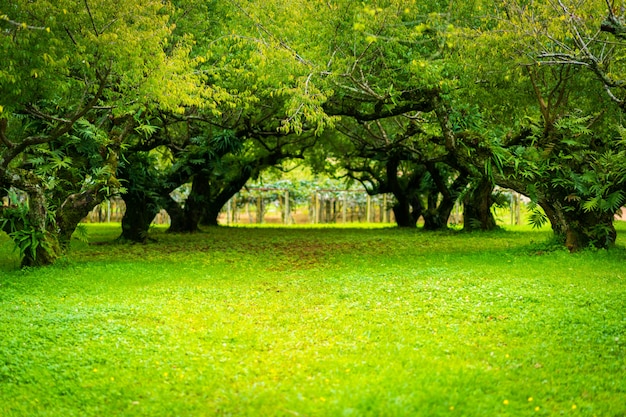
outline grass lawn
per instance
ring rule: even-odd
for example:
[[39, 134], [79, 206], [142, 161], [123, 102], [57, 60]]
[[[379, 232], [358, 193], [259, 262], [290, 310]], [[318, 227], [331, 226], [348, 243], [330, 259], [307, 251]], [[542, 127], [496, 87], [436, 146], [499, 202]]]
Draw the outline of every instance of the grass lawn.
[[429, 233], [394, 229], [308, 228], [215, 228], [194, 236], [166, 235], [160, 228], [151, 232], [156, 242], [145, 245], [117, 245], [109, 242], [119, 233], [119, 225], [89, 225], [91, 244], [75, 241], [71, 254], [54, 267], [21, 271], [10, 240], [0, 235], [0, 416], [552, 416], [626, 416], [626, 248], [626, 225], [620, 222], [618, 246], [613, 250], [574, 254], [548, 250], [547, 233], [520, 229], [491, 233]]

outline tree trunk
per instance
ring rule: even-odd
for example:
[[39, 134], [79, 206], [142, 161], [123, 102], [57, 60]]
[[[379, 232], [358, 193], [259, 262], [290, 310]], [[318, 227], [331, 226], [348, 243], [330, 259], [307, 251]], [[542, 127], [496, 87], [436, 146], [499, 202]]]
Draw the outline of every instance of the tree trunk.
[[199, 224], [199, 217], [193, 217], [190, 212], [189, 212], [177, 202], [174, 199], [170, 198], [166, 203], [165, 209], [170, 217], [171, 222], [167, 233], [194, 233], [199, 231], [198, 222]]
[[48, 232], [46, 232], [43, 239], [40, 239], [39, 244], [35, 251], [34, 255], [30, 250], [25, 252], [21, 261], [21, 267], [36, 267], [53, 265], [60, 257], [63, 253], [61, 246], [55, 234]]
[[403, 228], [415, 228], [418, 220], [421, 214], [421, 205], [417, 207], [411, 204], [408, 197], [401, 195], [395, 195], [396, 201], [392, 208], [396, 222], [398, 227]]
[[204, 212], [201, 221], [202, 225], [211, 227], [218, 226], [219, 224], [218, 218], [223, 206], [218, 206], [218, 204], [209, 204], [204, 208]]
[[[578, 201], [568, 201], [568, 195], [562, 192], [547, 196], [545, 193], [537, 196], [537, 203], [543, 210], [550, 223], [555, 236], [560, 239], [571, 252], [575, 252], [590, 246], [598, 248], [607, 248], [614, 244], [616, 239], [616, 231], [613, 224], [614, 218], [614, 212], [586, 211], [581, 208]], [[514, 180], [510, 178], [498, 178], [499, 184], [523, 194], [529, 195], [528, 190], [523, 182]]]
[[432, 231], [443, 230], [447, 229], [448, 219], [452, 210], [452, 208], [444, 210], [439, 209], [441, 208], [437, 208], [433, 210], [427, 210], [423, 213], [424, 223], [424, 230]]
[[141, 243], [145, 243], [148, 237], [149, 229], [153, 219], [158, 213], [160, 208], [157, 202], [147, 196], [142, 192], [129, 192], [122, 196], [126, 206], [126, 210], [121, 222], [122, 232], [118, 239], [121, 241], [127, 241]]
[[[53, 265], [63, 252], [59, 241], [59, 235], [55, 229], [54, 224], [50, 224], [48, 218], [49, 213], [47, 207], [45, 197], [39, 188], [36, 186], [29, 191], [28, 208], [28, 212], [20, 233], [14, 235], [14, 240], [22, 255], [21, 267], [34, 267]], [[31, 238], [29, 243], [25, 238], [28, 234]]]
[[166, 210], [170, 216], [171, 222], [168, 232], [173, 233], [194, 233], [199, 231], [199, 225], [202, 219], [205, 209], [208, 204], [208, 200], [205, 196], [210, 195], [210, 186], [208, 180], [205, 175], [201, 173], [197, 173], [193, 179], [192, 186], [189, 196], [184, 202], [182, 207], [171, 198], [167, 202]]
[[206, 194], [204, 196], [204, 202], [202, 209], [201, 224], [208, 226], [215, 226], [219, 225], [218, 218], [221, 211], [231, 198], [237, 194], [244, 186], [251, 176], [251, 170], [242, 170], [238, 175], [222, 183], [207, 183], [207, 187], [203, 190]]
[[11, 227], [14, 230], [4, 230], [12, 236], [22, 256], [22, 266], [44, 266], [53, 264], [61, 255], [69, 249], [71, 236], [82, 219], [96, 206], [104, 199], [97, 191], [96, 186], [81, 193], [68, 195], [58, 209], [54, 220], [50, 219], [51, 214], [48, 209], [49, 199], [44, 193], [38, 179], [28, 172], [22, 177], [18, 177], [18, 188], [25, 192], [28, 196], [27, 210], [20, 213], [14, 211], [10, 214], [13, 219], [11, 226], [7, 224], [5, 229]]
[[69, 249], [71, 237], [80, 222], [98, 205], [104, 200], [104, 197], [94, 189], [68, 196], [59, 209], [56, 216], [56, 221], [59, 235], [58, 238], [61, 249], [65, 251]]
[[[203, 211], [201, 221], [201, 225], [212, 226], [219, 226], [218, 218], [221, 211], [228, 201], [239, 192], [243, 185], [239, 186], [239, 180], [237, 182], [228, 186], [217, 195], [212, 197], [208, 203], [203, 206]], [[244, 180], [243, 184], [245, 184]]]
[[447, 229], [449, 217], [454, 207], [454, 200], [448, 192], [447, 195], [442, 197], [442, 201], [438, 202], [439, 192], [432, 191], [428, 199], [428, 208], [423, 212], [424, 224], [424, 230], [433, 231]]
[[609, 212], [604, 212], [592, 211], [586, 212], [580, 208], [573, 210], [569, 207], [565, 208], [557, 201], [548, 201], [544, 200], [539, 202], [550, 222], [554, 234], [561, 239], [570, 252], [576, 252], [587, 247], [592, 246], [596, 248], [607, 248], [613, 245], [615, 242], [617, 234], [613, 223], [614, 219], [614, 214]]
[[463, 203], [464, 207], [464, 212], [463, 216], [464, 220], [463, 230], [467, 231], [480, 230], [486, 231], [496, 229], [497, 227], [495, 219], [491, 210], [493, 203], [492, 193], [494, 188], [491, 182], [486, 179], [482, 179], [474, 186], [464, 199]]

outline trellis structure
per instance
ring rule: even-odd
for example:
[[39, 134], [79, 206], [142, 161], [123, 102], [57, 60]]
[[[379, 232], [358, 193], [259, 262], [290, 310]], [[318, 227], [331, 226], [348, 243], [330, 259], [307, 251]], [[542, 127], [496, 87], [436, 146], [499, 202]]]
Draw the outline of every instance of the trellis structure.
[[317, 190], [304, 197], [300, 194], [291, 192], [285, 188], [248, 188], [232, 198], [226, 205], [220, 218], [222, 224], [253, 223], [281, 223], [286, 225], [307, 223], [312, 224], [361, 222], [379, 222], [386, 223], [393, 222], [393, 215], [390, 208], [391, 197], [387, 195], [370, 196], [363, 190], [345, 190], [323, 189]]
[[[392, 208], [393, 196], [387, 194], [371, 196], [364, 190], [317, 189], [319, 190], [297, 193], [286, 188], [260, 187], [247, 187], [232, 198], [223, 208], [218, 221], [223, 225], [268, 223], [290, 225], [298, 224], [395, 223]], [[121, 222], [125, 209], [124, 201], [117, 196], [96, 207], [83, 221], [90, 223]], [[501, 222], [518, 225], [523, 223], [521, 209], [528, 199], [513, 191], [510, 196], [510, 208], [496, 209], [498, 217]], [[451, 215], [450, 224], [459, 226], [463, 221], [462, 206], [457, 202]], [[169, 216], [165, 210], [161, 210], [153, 220], [153, 224], [170, 224]], [[0, 202], [5, 206], [10, 205], [6, 198]]]
[[[390, 205], [393, 199], [388, 195], [370, 196], [364, 191], [356, 190], [320, 190], [304, 195], [281, 188], [247, 188], [233, 197], [223, 208], [219, 218], [220, 224], [250, 224], [275, 223], [288, 225], [299, 224], [352, 223], [356, 222], [389, 223], [394, 221]], [[117, 196], [98, 206], [85, 218], [84, 222], [94, 223], [121, 222], [125, 209], [124, 201]], [[164, 209], [154, 219], [154, 224], [169, 224], [169, 216]]]

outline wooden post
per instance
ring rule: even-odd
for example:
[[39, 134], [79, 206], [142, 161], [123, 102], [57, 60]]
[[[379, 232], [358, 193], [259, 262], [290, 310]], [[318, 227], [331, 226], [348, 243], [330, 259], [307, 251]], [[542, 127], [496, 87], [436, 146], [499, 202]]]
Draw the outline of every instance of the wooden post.
[[352, 204], [350, 207], [350, 223], [353, 223], [354, 221], [354, 212], [357, 207], [356, 208], [356, 204]]
[[515, 192], [511, 191], [510, 206], [510, 225], [514, 225], [514, 221], [515, 203], [515, 198], [514, 193]]
[[248, 197], [246, 200], [246, 205], [245, 205], [247, 216], [248, 214], [248, 223], [252, 224], [252, 215], [250, 209], [250, 202]]
[[231, 202], [232, 200], [231, 211], [232, 209], [231, 218], [231, 223], [235, 224], [237, 221], [237, 194], [236, 194], [232, 197]]
[[321, 199], [319, 194], [317, 192], [315, 195], [315, 214], [316, 218], [315, 222], [316, 224], [321, 223]]
[[389, 222], [388, 213], [388, 200], [387, 194], [384, 194], [383, 197], [383, 206], [382, 221], [383, 223], [387, 223]]
[[324, 204], [324, 223], [331, 223], [332, 219], [332, 200], [328, 198], [326, 198]]
[[257, 197], [256, 206], [256, 222], [257, 224], [261, 224], [263, 223], [263, 219], [264, 209], [263, 204], [264, 202], [260, 190]]
[[368, 193], [366, 203], [366, 223], [372, 222], [371, 221], [371, 197]]
[[290, 224], [290, 204], [289, 191], [285, 189], [284, 198], [284, 224], [286, 224], [286, 225]]
[[231, 209], [232, 199], [229, 199], [227, 203], [226, 224], [229, 225], [230, 225], [231, 217]]

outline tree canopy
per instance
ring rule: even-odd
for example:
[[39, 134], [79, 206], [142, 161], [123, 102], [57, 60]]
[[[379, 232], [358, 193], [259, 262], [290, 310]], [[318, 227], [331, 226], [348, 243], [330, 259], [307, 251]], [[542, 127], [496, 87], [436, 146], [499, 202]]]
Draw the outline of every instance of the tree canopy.
[[[87, 211], [105, 199], [120, 192], [143, 215], [126, 221], [133, 240], [143, 240], [153, 210], [164, 207], [186, 225], [180, 230], [195, 230], [199, 222], [213, 224], [221, 206], [251, 178], [292, 158], [364, 183], [370, 193], [393, 192], [398, 224], [413, 226], [420, 216], [432, 228], [445, 227], [451, 204], [461, 200], [479, 228], [494, 227], [490, 212], [494, 184], [514, 189], [530, 197], [537, 208], [532, 219], [537, 225], [549, 220], [556, 235], [573, 251], [590, 244], [605, 248], [614, 242], [613, 216], [626, 200], [626, 143], [622, 121], [626, 97], [624, 9], [609, 0], [534, 2], [519, 0], [459, 2], [379, 0], [374, 1], [242, 0], [109, 1], [17, 1], [0, 1], [0, 50], [4, 59], [0, 74], [0, 186], [11, 202], [2, 209], [1, 227], [19, 246], [25, 266], [51, 263], [67, 248], [71, 234]], [[186, 201], [170, 201], [171, 190], [187, 182], [193, 190]]]

